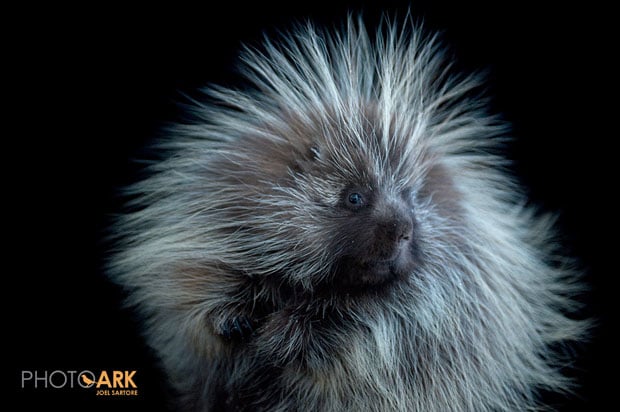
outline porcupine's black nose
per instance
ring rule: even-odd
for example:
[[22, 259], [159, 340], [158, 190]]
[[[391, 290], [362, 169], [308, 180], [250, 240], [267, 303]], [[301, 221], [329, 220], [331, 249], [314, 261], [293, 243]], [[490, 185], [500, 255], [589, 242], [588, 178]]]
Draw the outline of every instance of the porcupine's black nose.
[[403, 207], [395, 207], [389, 212], [387, 216], [377, 221], [375, 229], [375, 235], [376, 259], [383, 261], [389, 261], [397, 258], [403, 250], [407, 248], [413, 236], [413, 223], [412, 218]]

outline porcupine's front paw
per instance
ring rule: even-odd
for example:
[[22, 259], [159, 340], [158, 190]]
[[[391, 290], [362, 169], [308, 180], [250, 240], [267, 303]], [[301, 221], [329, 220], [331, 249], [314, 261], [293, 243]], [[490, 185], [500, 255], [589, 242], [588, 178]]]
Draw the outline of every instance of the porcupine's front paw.
[[232, 283], [231, 289], [227, 291], [228, 299], [221, 300], [224, 304], [220, 306], [216, 306], [210, 314], [212, 323], [214, 327], [214, 333], [221, 338], [224, 342], [232, 342], [247, 341], [255, 336], [257, 330], [261, 327], [265, 320], [266, 315], [273, 311], [269, 304], [258, 297], [263, 294], [261, 285], [253, 277], [241, 273], [237, 273], [232, 269], [228, 270], [235, 275], [236, 283]]
[[249, 338], [253, 333], [255, 329], [255, 325], [253, 321], [250, 317], [243, 315], [230, 319], [223, 324], [221, 328], [221, 334], [224, 338], [234, 340], [243, 340]]
[[257, 322], [248, 315], [238, 315], [221, 320], [216, 327], [216, 333], [228, 340], [241, 340], [241, 341], [249, 339], [253, 334], [257, 326]]

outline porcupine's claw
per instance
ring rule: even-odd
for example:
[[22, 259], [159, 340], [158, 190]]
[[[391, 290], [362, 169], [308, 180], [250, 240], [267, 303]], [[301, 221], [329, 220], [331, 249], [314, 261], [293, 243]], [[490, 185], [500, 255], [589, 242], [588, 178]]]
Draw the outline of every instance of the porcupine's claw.
[[237, 317], [236, 317], [229, 320], [224, 323], [221, 328], [221, 336], [229, 340], [244, 340], [248, 338], [253, 334], [255, 327], [254, 322], [248, 316], [242, 315]]

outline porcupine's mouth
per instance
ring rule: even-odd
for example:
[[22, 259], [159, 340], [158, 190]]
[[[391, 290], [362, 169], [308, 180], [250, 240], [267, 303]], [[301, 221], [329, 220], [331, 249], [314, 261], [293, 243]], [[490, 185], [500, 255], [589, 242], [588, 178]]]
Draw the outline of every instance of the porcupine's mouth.
[[347, 288], [354, 288], [358, 289], [386, 287], [402, 279], [407, 276], [410, 270], [407, 260], [399, 256], [395, 259], [383, 260], [370, 260], [364, 261], [351, 257], [343, 257], [336, 267], [333, 280], [335, 284]]

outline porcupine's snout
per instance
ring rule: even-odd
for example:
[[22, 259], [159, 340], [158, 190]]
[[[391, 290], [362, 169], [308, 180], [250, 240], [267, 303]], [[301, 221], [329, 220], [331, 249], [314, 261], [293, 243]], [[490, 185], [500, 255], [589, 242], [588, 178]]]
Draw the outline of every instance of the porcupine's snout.
[[384, 284], [394, 280], [408, 276], [413, 269], [416, 261], [415, 232], [414, 218], [411, 209], [405, 200], [375, 199], [362, 214], [351, 226], [346, 249], [337, 266], [336, 275], [336, 281], [352, 286], [364, 286]]

